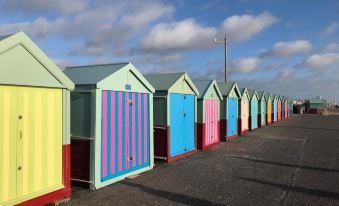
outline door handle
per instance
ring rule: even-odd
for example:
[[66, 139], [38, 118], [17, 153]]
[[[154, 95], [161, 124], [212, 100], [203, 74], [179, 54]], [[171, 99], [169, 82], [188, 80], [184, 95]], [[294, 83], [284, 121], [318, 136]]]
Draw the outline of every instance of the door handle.
[[21, 120], [22, 119], [22, 115], [19, 115], [18, 118], [19, 119]]
[[21, 140], [22, 138], [22, 131], [20, 131], [20, 136], [19, 134]]
[[22, 169], [21, 165], [20, 167], [19, 165], [18, 170], [21, 171]]

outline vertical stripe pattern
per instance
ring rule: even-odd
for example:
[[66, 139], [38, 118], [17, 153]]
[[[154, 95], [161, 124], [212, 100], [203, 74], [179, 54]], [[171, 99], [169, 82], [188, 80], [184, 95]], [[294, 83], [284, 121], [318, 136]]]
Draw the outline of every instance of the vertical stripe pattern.
[[[20, 87], [0, 86], [0, 183], [0, 205], [16, 204], [15, 200], [19, 197], [22, 198], [30, 198], [42, 195], [53, 190], [61, 189], [63, 187], [62, 182], [62, 101], [62, 89], [35, 88], [31, 87]], [[10, 203], [5, 203], [9, 201], [13, 201]]]
[[[149, 145], [150, 131], [149, 116], [150, 112], [149, 107], [149, 95], [140, 93], [113, 91], [103, 91], [102, 100], [102, 153], [101, 180], [105, 181], [128, 173], [149, 166]], [[105, 173], [103, 172], [106, 168], [111, 168]], [[105, 141], [108, 137], [110, 141]]]

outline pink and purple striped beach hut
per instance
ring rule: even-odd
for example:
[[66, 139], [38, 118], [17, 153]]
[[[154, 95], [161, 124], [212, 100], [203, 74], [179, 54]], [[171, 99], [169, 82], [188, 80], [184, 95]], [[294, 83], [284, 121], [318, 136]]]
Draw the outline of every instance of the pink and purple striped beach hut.
[[135, 67], [130, 63], [119, 63], [115, 64], [96, 65], [76, 67], [70, 67], [65, 70], [66, 75], [72, 79], [76, 85], [76, 89], [71, 96], [71, 121], [72, 125], [71, 130], [72, 163], [71, 171], [72, 183], [89, 186], [93, 190], [113, 183], [123, 179], [128, 176], [137, 174], [153, 168], [153, 95], [154, 89]]

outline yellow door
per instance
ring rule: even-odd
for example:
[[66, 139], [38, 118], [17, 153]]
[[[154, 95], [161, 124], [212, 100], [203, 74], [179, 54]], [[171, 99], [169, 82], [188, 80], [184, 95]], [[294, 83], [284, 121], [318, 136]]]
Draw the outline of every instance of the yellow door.
[[15, 87], [5, 86], [0, 86], [0, 206], [4, 203], [14, 199], [17, 197], [16, 188], [16, 175], [17, 171], [16, 158], [17, 124], [18, 120], [17, 111], [17, 90]]
[[272, 114], [271, 116], [272, 110], [272, 103], [269, 99], [267, 102], [267, 119], [268, 123], [271, 123], [272, 121]]
[[[10, 175], [16, 180], [16, 184], [12, 184], [15, 189], [11, 198], [0, 200], [0, 205], [13, 204], [18, 203], [45, 194], [63, 187], [62, 182], [62, 89], [35, 88], [31, 87], [11, 87], [17, 95], [17, 102], [13, 101], [11, 105], [17, 108], [17, 111], [11, 111], [9, 115], [13, 120], [13, 125], [17, 125], [16, 130], [10, 138], [17, 140], [13, 142], [16, 151], [13, 155], [15, 160], [15, 168]], [[5, 102], [9, 100], [0, 98], [0, 102]], [[0, 167], [8, 167], [0, 163]]]

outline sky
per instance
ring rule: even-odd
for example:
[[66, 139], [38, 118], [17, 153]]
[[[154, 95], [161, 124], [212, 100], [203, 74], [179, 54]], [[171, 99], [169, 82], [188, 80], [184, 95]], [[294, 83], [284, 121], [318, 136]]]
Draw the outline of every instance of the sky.
[[320, 1], [298, 0], [193, 0], [124, 0], [71, 0], [0, 0], [0, 35], [12, 34], [21, 31], [26, 32], [41, 49], [62, 69], [67, 66], [124, 62], [130, 62], [143, 73], [158, 73], [187, 72], [194, 79], [215, 79], [220, 82], [224, 81], [224, 51], [223, 44], [215, 44], [213, 38], [222, 41], [225, 34], [228, 40], [228, 81], [238, 82], [239, 86], [266, 91], [296, 98], [319, 96], [333, 101], [335, 89], [339, 100], [339, 11], [339, 1], [334, 0]]

